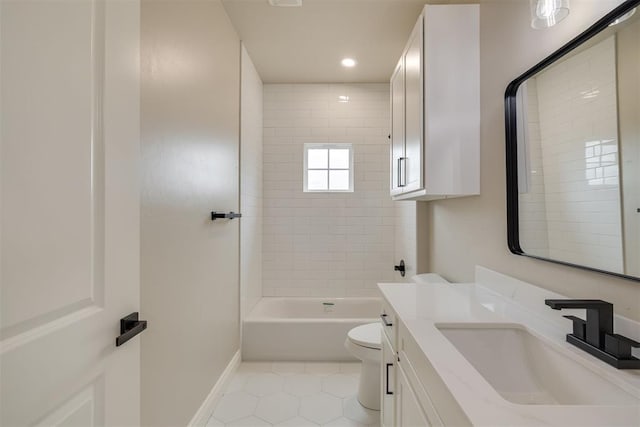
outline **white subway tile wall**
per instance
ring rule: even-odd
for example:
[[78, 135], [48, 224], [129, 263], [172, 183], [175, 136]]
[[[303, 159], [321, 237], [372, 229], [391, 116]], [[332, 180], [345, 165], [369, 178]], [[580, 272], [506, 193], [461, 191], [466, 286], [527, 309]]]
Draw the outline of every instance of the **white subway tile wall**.
[[519, 235], [521, 246], [525, 252], [549, 258], [549, 247], [545, 195], [545, 185], [542, 154], [542, 144], [540, 134], [540, 123], [538, 107], [538, 90], [535, 77], [527, 81], [526, 85], [527, 93], [527, 122], [528, 131], [525, 136], [527, 140], [525, 147], [528, 151], [529, 166], [528, 187], [525, 192], [519, 194]]
[[[376, 283], [394, 280], [395, 210], [389, 195], [389, 84], [264, 84], [263, 225], [263, 296], [374, 296], [378, 294]], [[303, 193], [303, 143], [349, 143], [354, 146], [354, 193]], [[339, 97], [348, 96], [348, 103]]]
[[544, 207], [548, 231], [549, 257], [621, 273], [623, 268], [618, 157], [618, 138], [615, 51], [615, 38], [611, 37], [536, 76], [538, 97], [540, 134], [545, 193]]

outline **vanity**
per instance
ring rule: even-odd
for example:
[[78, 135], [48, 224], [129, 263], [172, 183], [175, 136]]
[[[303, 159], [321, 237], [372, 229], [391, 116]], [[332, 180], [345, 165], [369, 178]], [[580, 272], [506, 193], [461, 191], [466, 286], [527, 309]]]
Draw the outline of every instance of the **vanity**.
[[[545, 300], [565, 299], [561, 295], [482, 267], [476, 267], [475, 283], [458, 284], [442, 283], [416, 284], [378, 284], [384, 299], [381, 321], [383, 325], [383, 348], [381, 396], [382, 402], [381, 423], [385, 426], [512, 426], [516, 425], [597, 426], [607, 425], [640, 426], [640, 371], [616, 369], [566, 341], [565, 336], [572, 331], [572, 324], [564, 315], [584, 316], [584, 310], [553, 310], [545, 304]], [[614, 325], [616, 332], [635, 340], [640, 340], [640, 323], [614, 315]]]

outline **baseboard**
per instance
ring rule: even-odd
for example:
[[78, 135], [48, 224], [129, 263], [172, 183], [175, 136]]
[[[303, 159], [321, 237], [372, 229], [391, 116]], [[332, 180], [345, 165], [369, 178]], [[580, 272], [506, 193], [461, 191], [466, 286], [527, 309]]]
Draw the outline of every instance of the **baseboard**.
[[241, 354], [239, 349], [235, 354], [202, 404], [191, 420], [188, 425], [190, 427], [198, 427], [205, 426], [212, 414], [222, 394], [239, 365], [241, 361]]

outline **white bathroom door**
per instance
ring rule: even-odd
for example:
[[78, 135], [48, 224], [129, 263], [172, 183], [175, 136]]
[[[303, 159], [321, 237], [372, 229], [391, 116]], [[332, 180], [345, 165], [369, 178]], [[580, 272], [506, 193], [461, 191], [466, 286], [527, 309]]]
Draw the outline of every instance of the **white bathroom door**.
[[91, 426], [102, 425], [123, 426], [139, 424], [140, 380], [139, 336], [116, 348], [115, 339], [120, 332], [119, 319], [139, 309], [139, 193], [138, 189], [139, 125], [139, 7], [137, 0], [0, 0], [0, 426], [40, 425]]

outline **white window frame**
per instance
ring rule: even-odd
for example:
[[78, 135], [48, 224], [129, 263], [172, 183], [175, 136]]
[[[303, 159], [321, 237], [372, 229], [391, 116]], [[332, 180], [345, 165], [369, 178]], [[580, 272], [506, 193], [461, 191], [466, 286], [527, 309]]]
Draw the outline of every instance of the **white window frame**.
[[[354, 151], [351, 143], [305, 143], [304, 147], [303, 186], [303, 192], [324, 193], [343, 193], [354, 192]], [[329, 163], [326, 168], [314, 168], [310, 170], [327, 170], [327, 180], [329, 180], [329, 171], [334, 170], [349, 170], [349, 188], [344, 190], [329, 189], [329, 181], [327, 181], [327, 190], [314, 190], [308, 188], [308, 151], [311, 149], [349, 149], [349, 168], [331, 168]]]

